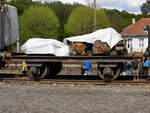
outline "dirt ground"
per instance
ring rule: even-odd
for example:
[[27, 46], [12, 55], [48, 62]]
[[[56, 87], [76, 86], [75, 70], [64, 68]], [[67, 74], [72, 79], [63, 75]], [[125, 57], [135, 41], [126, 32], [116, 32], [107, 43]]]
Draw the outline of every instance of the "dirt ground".
[[51, 85], [32, 85], [10, 84], [0, 84], [0, 113], [150, 113], [150, 86], [82, 86], [62, 85], [57, 86]]

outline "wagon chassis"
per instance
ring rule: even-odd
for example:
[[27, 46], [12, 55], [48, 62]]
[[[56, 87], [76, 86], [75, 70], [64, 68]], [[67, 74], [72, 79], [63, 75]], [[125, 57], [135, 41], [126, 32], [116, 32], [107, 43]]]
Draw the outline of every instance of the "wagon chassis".
[[31, 54], [29, 55], [17, 53], [13, 54], [12, 52], [12, 54], [7, 56], [7, 52], [6, 55], [6, 56], [5, 60], [18, 61], [34, 62], [81, 62], [85, 61], [98, 62], [110, 62], [108, 63], [115, 62], [122, 62], [131, 61], [131, 62], [135, 60], [133, 59], [138, 59], [141, 57], [125, 56], [59, 56], [45, 55]]
[[[141, 59], [140, 57], [126, 56], [61, 56], [43, 55], [39, 54], [41, 55], [36, 54], [30, 55], [19, 53], [4, 53], [2, 60], [4, 62], [22, 62], [23, 65], [22, 72], [25, 72], [25, 74], [28, 74], [30, 78], [35, 79], [41, 79], [48, 75], [54, 75], [58, 73], [61, 69], [62, 63], [70, 63], [68, 62], [77, 63], [75, 62], [81, 63], [85, 61], [90, 61], [93, 63], [97, 63], [98, 65], [98, 74], [100, 77], [102, 79], [106, 81], [111, 81], [115, 79], [119, 76], [122, 71], [122, 63], [125, 62], [134, 62], [136, 58], [137, 59]], [[105, 70], [110, 70], [110, 73], [104, 73]]]

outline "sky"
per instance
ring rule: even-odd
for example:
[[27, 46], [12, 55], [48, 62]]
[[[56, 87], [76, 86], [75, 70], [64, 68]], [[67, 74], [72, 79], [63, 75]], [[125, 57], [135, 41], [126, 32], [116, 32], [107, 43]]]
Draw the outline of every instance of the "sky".
[[[124, 10], [128, 11], [130, 13], [140, 14], [141, 12], [140, 7], [144, 2], [145, 4], [146, 0], [96, 0], [98, 6], [103, 8], [112, 9], [117, 9], [121, 11]], [[49, 2], [54, 1], [60, 1], [64, 3], [72, 3], [77, 2], [82, 4], [87, 5], [95, 0], [32, 0], [35, 1], [45, 1]]]

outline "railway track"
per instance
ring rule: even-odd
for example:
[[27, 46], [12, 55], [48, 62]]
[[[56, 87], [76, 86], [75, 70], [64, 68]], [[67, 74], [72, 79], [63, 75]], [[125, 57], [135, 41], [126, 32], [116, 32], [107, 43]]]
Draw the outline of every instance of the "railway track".
[[44, 79], [37, 81], [26, 78], [0, 78], [0, 82], [3, 83], [13, 83], [28, 84], [28, 83], [35, 84], [66, 84], [81, 85], [150, 85], [150, 81], [148, 80], [141, 80], [137, 81], [129, 80], [117, 80], [110, 82], [112, 83], [107, 83], [102, 80], [73, 80], [57, 79]]

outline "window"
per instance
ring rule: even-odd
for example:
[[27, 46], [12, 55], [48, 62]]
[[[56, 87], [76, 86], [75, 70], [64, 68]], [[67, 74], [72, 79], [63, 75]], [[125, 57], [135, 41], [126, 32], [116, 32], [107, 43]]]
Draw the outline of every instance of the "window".
[[143, 52], [144, 48], [143, 49], [144, 45], [144, 38], [139, 38], [139, 47], [141, 48], [141, 52]]
[[132, 48], [132, 39], [127, 39], [127, 48]]
[[143, 47], [144, 45], [144, 38], [139, 38], [139, 47]]

